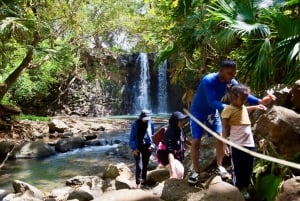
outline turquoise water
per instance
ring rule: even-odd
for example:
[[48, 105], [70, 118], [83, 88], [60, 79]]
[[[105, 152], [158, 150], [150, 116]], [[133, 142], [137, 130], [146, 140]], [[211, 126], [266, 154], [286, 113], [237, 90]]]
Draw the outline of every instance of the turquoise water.
[[101, 176], [104, 169], [110, 162], [116, 160], [116, 156], [111, 156], [107, 153], [110, 149], [114, 149], [118, 145], [107, 145], [105, 146], [97, 146], [84, 148], [65, 153], [58, 154], [44, 159], [20, 159], [12, 161], [7, 161], [4, 167], [0, 171], [0, 189], [13, 190], [12, 185], [12, 180], [20, 180], [28, 183], [38, 188], [43, 191], [48, 192], [55, 188], [59, 188], [65, 186], [66, 180], [75, 176], [80, 175], [88, 176], [89, 175], [96, 175]]
[[[130, 130], [122, 131], [112, 131], [108, 140], [111, 145], [87, 147], [75, 150], [65, 153], [60, 153], [50, 157], [42, 159], [28, 159], [8, 160], [0, 170], [0, 189], [4, 189], [13, 192], [12, 181], [15, 180], [20, 180], [30, 184], [45, 192], [49, 192], [54, 189], [64, 187], [67, 179], [80, 175], [85, 176], [94, 176], [92, 175], [102, 176], [104, 170], [110, 163], [123, 162], [131, 162], [117, 154], [111, 154], [119, 145], [111, 143], [117, 140], [122, 143], [128, 143], [129, 131]], [[155, 127], [158, 128], [166, 123], [166, 117], [169, 115], [159, 115], [152, 119], [156, 121]], [[122, 118], [137, 119], [135, 115], [130, 116], [126, 115], [127, 116], [115, 116], [109, 118]]]

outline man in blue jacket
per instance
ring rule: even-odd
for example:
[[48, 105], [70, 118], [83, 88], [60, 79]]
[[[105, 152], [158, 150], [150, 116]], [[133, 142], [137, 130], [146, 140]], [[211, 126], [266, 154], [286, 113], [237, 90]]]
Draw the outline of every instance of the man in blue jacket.
[[136, 172], [135, 172], [137, 188], [140, 188], [141, 185], [143, 185], [146, 179], [147, 175], [147, 169], [149, 161], [151, 154], [155, 147], [155, 145], [152, 141], [152, 136], [154, 132], [154, 125], [151, 119], [150, 115], [150, 111], [143, 109], [138, 119], [134, 121], [131, 128], [129, 145], [133, 151], [134, 156], [136, 165]]
[[[215, 132], [221, 135], [222, 131], [222, 126], [220, 117], [220, 113], [221, 113], [226, 104], [222, 103], [221, 101], [224, 96], [226, 92], [227, 88], [238, 83], [234, 78], [237, 71], [237, 67], [235, 62], [230, 60], [223, 60], [220, 65], [219, 71], [217, 72], [208, 74], [202, 78], [194, 97], [190, 110], [192, 115], [196, 117], [200, 121], [205, 124], [211, 129]], [[201, 140], [203, 133], [203, 128], [191, 119], [192, 146], [191, 149], [191, 158], [193, 166], [193, 173], [189, 179], [191, 183], [196, 179], [200, 170], [199, 166], [200, 148]], [[223, 147], [223, 143], [216, 139], [216, 158], [217, 162], [218, 170], [220, 174], [223, 178], [229, 177], [229, 175], [225, 168], [222, 166], [222, 162], [224, 155], [222, 151]], [[276, 97], [272, 95], [268, 95], [261, 99], [257, 98], [253, 95], [249, 95], [247, 102], [254, 105], [259, 104], [265, 105], [271, 102]]]

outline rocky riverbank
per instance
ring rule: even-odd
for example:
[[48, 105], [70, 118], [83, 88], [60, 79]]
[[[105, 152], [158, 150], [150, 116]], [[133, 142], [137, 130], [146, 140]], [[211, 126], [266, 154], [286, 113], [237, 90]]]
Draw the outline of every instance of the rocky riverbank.
[[[186, 172], [185, 180], [179, 180], [169, 179], [168, 172], [166, 168], [158, 166], [154, 157], [152, 158], [147, 179], [147, 186], [143, 189], [135, 189], [134, 179], [132, 165], [133, 160], [131, 151], [128, 147], [128, 143], [119, 139], [117, 148], [114, 154], [118, 157], [122, 157], [126, 158], [125, 163], [113, 163], [107, 166], [103, 174], [91, 176], [80, 175], [67, 179], [65, 187], [57, 189], [49, 189], [45, 192], [31, 185], [20, 180], [16, 180], [12, 183], [14, 192], [9, 192], [5, 190], [0, 190], [0, 200], [9, 201], [16, 200], [45, 200], [49, 201], [70, 200], [110, 200], [114, 201], [147, 200], [203, 200], [207, 201], [244, 200], [240, 193], [231, 183], [231, 181], [224, 181], [214, 172], [215, 164], [215, 159], [214, 138], [204, 138], [201, 147], [201, 162], [202, 172], [200, 181], [195, 185], [189, 185], [187, 181], [188, 173], [191, 164], [189, 153], [189, 147], [187, 147], [186, 158], [184, 164]], [[109, 118], [87, 118], [75, 116], [67, 117], [63, 116], [54, 117], [48, 122], [34, 122], [25, 120], [17, 122], [12, 129], [1, 132], [0, 151], [2, 156], [5, 155], [16, 159], [20, 158], [44, 156], [44, 154], [53, 152], [53, 148], [47, 148], [47, 146], [54, 146], [56, 152], [65, 152], [85, 146], [101, 146], [104, 136], [108, 137], [114, 133], [128, 131], [133, 119]], [[266, 112], [260, 115], [262, 118], [255, 127], [255, 129], [260, 129], [259, 122], [263, 122], [265, 126], [261, 128], [261, 132], [268, 125], [272, 132], [279, 131], [283, 124], [291, 124], [291, 128], [295, 128], [299, 115], [287, 113], [285, 108], [274, 106]], [[300, 178], [296, 177], [285, 181], [282, 185], [284, 188], [276, 200], [285, 200], [286, 197], [298, 195]], [[153, 118], [156, 124], [165, 124], [168, 120], [165, 118], [157, 119]], [[274, 122], [274, 116], [281, 117], [279, 122]], [[281, 130], [283, 135], [287, 132]], [[295, 119], [295, 125], [293, 122], [291, 119]], [[281, 122], [286, 119], [290, 121]], [[33, 146], [36, 142], [42, 142], [37, 144]], [[228, 168], [230, 172], [230, 162]], [[36, 148], [43, 147], [43, 149]]]

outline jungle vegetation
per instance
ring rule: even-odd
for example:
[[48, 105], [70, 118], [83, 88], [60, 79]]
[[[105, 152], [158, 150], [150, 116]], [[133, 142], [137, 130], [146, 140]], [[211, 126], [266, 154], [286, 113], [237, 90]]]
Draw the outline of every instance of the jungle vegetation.
[[[216, 0], [210, 1], [200, 0], [196, 1], [192, 0], [113, 0], [109, 1], [87, 0], [0, 0], [0, 25], [0, 56], [1, 60], [0, 69], [0, 100], [4, 101], [11, 97], [18, 101], [25, 101], [33, 97], [46, 96], [51, 93], [51, 86], [56, 85], [63, 91], [68, 85], [58, 85], [70, 79], [82, 69], [80, 53], [87, 48], [95, 47], [100, 48], [99, 54], [111, 54], [116, 55], [137, 51], [158, 52], [157, 63], [167, 59], [173, 62], [170, 71], [173, 83], [181, 84], [191, 96], [202, 75], [216, 69], [221, 59], [230, 58], [237, 61], [239, 69], [238, 79], [247, 84], [258, 93], [275, 84], [290, 84], [299, 79], [300, 71], [300, 30], [300, 3], [296, 0], [282, 1], [248, 0], [238, 1]], [[112, 35], [125, 32], [126, 39], [135, 45], [126, 50], [112, 42]]]
[[[179, 84], [186, 90], [185, 101], [190, 102], [200, 78], [206, 73], [216, 70], [221, 59], [228, 58], [237, 61], [239, 70], [237, 77], [244, 83], [249, 85], [257, 94], [263, 93], [265, 89], [276, 84], [291, 84], [300, 78], [300, 0], [148, 0], [0, 0], [0, 99], [2, 103], [34, 101], [34, 97], [45, 97], [50, 95], [54, 86], [59, 89], [61, 93], [68, 87], [68, 83], [84, 69], [81, 56], [86, 49], [96, 48], [100, 56], [110, 54], [116, 56], [127, 53], [140, 52], [153, 52], [158, 53], [156, 64], [167, 59], [173, 63], [170, 69], [171, 78], [173, 83]], [[99, 66], [95, 70], [103, 81], [111, 79], [108, 72], [117, 69], [104, 65]], [[123, 34], [130, 43], [134, 45], [126, 49], [115, 43], [113, 37], [118, 34]], [[268, 177], [256, 181], [257, 186], [260, 182], [272, 183], [279, 183], [278, 178], [284, 178], [282, 170], [278, 177], [268, 173]], [[273, 193], [268, 200], [272, 200], [278, 185], [270, 189]], [[265, 167], [263, 163], [257, 170]], [[261, 186], [269, 186], [262, 183]]]

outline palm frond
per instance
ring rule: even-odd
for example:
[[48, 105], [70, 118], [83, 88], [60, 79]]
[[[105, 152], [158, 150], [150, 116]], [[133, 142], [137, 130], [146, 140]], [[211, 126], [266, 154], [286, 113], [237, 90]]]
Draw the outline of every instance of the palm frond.
[[231, 28], [236, 32], [237, 32], [240, 37], [247, 35], [249, 37], [255, 37], [264, 38], [270, 36], [270, 29], [266, 25], [259, 23], [249, 24], [243, 21], [235, 21], [234, 23], [230, 25], [230, 29]]
[[216, 35], [216, 39], [218, 42], [219, 49], [220, 48], [225, 48], [229, 47], [234, 43], [236, 42], [236, 36], [237, 36], [234, 30], [230, 29], [224, 29], [224, 30], [220, 32], [220, 33]]

